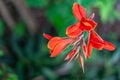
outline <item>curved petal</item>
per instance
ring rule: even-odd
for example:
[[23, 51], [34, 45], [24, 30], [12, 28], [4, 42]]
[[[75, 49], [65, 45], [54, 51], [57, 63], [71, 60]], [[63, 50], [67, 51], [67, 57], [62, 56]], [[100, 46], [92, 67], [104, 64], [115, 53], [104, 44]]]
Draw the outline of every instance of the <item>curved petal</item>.
[[92, 48], [93, 48], [91, 44], [89, 42], [87, 50], [87, 57], [90, 58], [92, 52]]
[[104, 46], [104, 44], [102, 43], [91, 40], [90, 42], [94, 48], [97, 48], [98, 50], [102, 50]]
[[86, 12], [84, 8], [85, 7], [83, 7], [77, 3], [74, 3], [72, 9], [74, 16], [79, 20], [87, 18], [86, 17]]
[[48, 44], [48, 48], [52, 50], [53, 50], [58, 43], [63, 40], [62, 38], [58, 37], [53, 37], [53, 38], [49, 40]]
[[92, 52], [92, 48], [93, 48], [90, 42], [90, 37], [91, 33], [89, 31], [88, 39], [87, 52], [87, 57], [90, 58]]
[[90, 58], [92, 52], [92, 48], [93, 48], [91, 44], [92, 43], [88, 43], [87, 52], [87, 57]]
[[51, 55], [51, 57], [55, 57], [61, 53], [65, 48], [65, 47], [74, 40], [71, 39], [65, 39], [67, 40], [63, 40], [58, 43], [55, 47]]
[[115, 45], [114, 45], [111, 43], [107, 41], [104, 41], [104, 48], [111, 51], [114, 50], [115, 50]]
[[43, 35], [46, 39], [50, 40], [48, 39], [54, 38], [48, 34], [44, 33], [43, 32]]
[[80, 28], [79, 25], [80, 27], [80, 23], [79, 22], [75, 24], [70, 26], [66, 29], [66, 32], [67, 36], [73, 38], [78, 36], [83, 32]]
[[104, 42], [102, 38], [93, 30], [89, 32], [91, 33], [90, 37], [90, 42], [94, 48], [97, 48], [98, 50], [102, 50], [104, 46]]
[[95, 21], [88, 19], [86, 20], [81, 22], [83, 25], [84, 30], [88, 30], [86, 31], [92, 30], [96, 27], [97, 23]]
[[93, 30], [91, 30], [90, 33], [90, 39], [97, 42], [102, 43], [103, 43], [103, 39]]

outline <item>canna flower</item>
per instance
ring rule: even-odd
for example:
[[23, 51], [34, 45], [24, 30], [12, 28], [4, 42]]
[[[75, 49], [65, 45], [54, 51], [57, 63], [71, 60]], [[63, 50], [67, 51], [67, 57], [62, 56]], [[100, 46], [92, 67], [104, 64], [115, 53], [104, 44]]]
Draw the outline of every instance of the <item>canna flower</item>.
[[66, 60], [71, 59], [73, 56], [74, 55], [79, 52], [81, 46], [82, 48], [84, 53], [86, 54], [87, 48], [85, 41], [83, 39], [83, 34], [79, 37], [73, 39], [73, 38], [66, 37], [60, 38], [62, 37], [53, 37], [49, 35], [44, 33], [43, 36], [47, 39], [49, 40], [48, 45], [47, 45], [50, 50], [51, 57], [55, 57], [61, 53], [67, 46], [68, 45], [72, 45], [73, 47], [73, 48], [70, 52], [65, 59]]
[[[115, 49], [115, 45], [114, 45], [111, 43], [102, 39], [94, 30], [95, 26], [96, 28], [97, 23], [93, 20], [92, 20], [94, 16], [94, 13], [89, 16], [91, 17], [87, 18], [86, 16], [86, 12], [84, 8], [80, 5], [78, 3], [74, 3], [72, 9], [74, 16], [80, 21], [68, 27], [66, 30], [67, 37], [53, 37], [49, 35], [44, 33], [43, 35], [46, 39], [50, 40], [48, 42], [47, 48], [48, 47], [50, 51], [50, 55], [51, 57], [55, 57], [57, 56], [69, 46], [67, 45], [71, 45], [72, 47], [72, 48], [68, 54], [66, 56], [64, 60], [68, 60], [68, 62], [70, 62], [74, 59], [79, 59], [79, 61], [81, 65], [81, 66], [84, 73], [84, 58], [87, 59], [85, 58], [90, 58], [92, 51], [93, 48], [95, 48], [99, 50], [106, 49], [111, 51]], [[88, 41], [87, 46], [85, 41], [84, 38], [84, 31], [88, 31], [89, 35], [88, 36]]]
[[65, 38], [57, 37], [53, 37], [49, 35], [44, 33], [43, 35], [45, 38], [49, 40], [48, 45], [47, 45], [50, 50], [51, 57], [55, 57], [61, 53], [67, 46], [68, 44], [72, 43], [73, 39]]
[[85, 9], [83, 8], [85, 7], [83, 7], [77, 3], [74, 3], [72, 9], [74, 16], [80, 21], [72, 25], [67, 28], [66, 33], [68, 37], [74, 38], [78, 36], [84, 31], [86, 30], [87, 31], [92, 30], [96, 27], [97, 23], [96, 22], [92, 20], [94, 16], [94, 12], [89, 18], [87, 18]]
[[89, 58], [91, 56], [92, 48], [95, 48], [99, 50], [106, 49], [112, 51], [115, 49], [115, 46], [111, 43], [102, 39], [94, 30], [90, 30], [92, 31], [89, 31], [88, 41], [87, 52], [88, 50], [87, 57]]
[[[79, 60], [82, 66], [83, 71], [84, 73], [84, 61], [82, 55], [84, 55], [86, 59], [87, 55], [87, 47], [83, 37], [83, 33], [79, 36], [75, 38], [65, 37], [53, 37], [49, 35], [44, 33], [43, 36], [50, 41], [48, 41], [48, 45], [47, 45], [50, 50], [50, 55], [51, 57], [55, 57], [59, 55], [62, 51], [66, 49], [68, 45], [71, 45], [73, 47], [70, 52], [69, 52], [65, 58], [65, 60], [69, 60], [70, 63], [73, 59], [75, 59], [79, 58]], [[80, 51], [80, 48], [84, 49], [83, 50], [83, 52]]]

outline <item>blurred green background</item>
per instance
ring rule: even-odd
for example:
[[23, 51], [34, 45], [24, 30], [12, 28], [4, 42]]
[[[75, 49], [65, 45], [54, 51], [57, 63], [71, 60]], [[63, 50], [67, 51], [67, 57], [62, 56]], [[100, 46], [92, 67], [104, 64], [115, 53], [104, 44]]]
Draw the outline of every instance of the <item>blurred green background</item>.
[[[0, 80], [120, 80], [120, 25], [120, 0], [0, 0]], [[95, 49], [94, 50], [90, 59], [85, 60], [85, 73], [82, 72], [81, 65], [80, 67], [77, 59], [69, 64], [68, 64], [64, 60], [65, 56], [63, 55], [67, 52], [63, 52], [62, 54], [55, 58], [50, 58], [49, 51], [47, 47], [47, 42], [48, 42], [42, 35], [43, 32], [48, 33], [54, 36], [65, 36], [65, 29], [70, 25], [76, 22], [77, 21], [73, 15], [72, 10], [72, 6], [74, 2], [78, 2], [79, 3], [86, 8], [87, 14], [89, 15], [93, 12], [96, 14], [94, 19], [98, 24], [97, 28], [95, 29], [102, 38], [106, 40], [111, 42], [117, 46], [116, 50], [111, 52], [106, 50], [99, 51]]]

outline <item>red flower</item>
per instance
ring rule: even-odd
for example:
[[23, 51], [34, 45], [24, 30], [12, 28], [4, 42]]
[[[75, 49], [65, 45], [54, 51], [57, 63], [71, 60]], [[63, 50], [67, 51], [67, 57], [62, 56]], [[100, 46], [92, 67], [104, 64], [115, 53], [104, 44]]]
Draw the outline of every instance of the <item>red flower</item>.
[[88, 19], [86, 16], [86, 12], [84, 8], [77, 3], [74, 3], [73, 6], [72, 10], [74, 15], [74, 16], [80, 21], [68, 27], [66, 31], [67, 36], [71, 37], [72, 38], [79, 36], [85, 29], [87, 31], [92, 30], [96, 27], [97, 23], [91, 19], [94, 17], [94, 12]]
[[57, 37], [53, 37], [49, 35], [44, 33], [43, 36], [47, 39], [49, 39], [48, 46], [48, 47], [50, 50], [51, 57], [55, 57], [61, 53], [67, 46], [68, 44], [72, 43], [73, 39], [65, 38]]
[[55, 57], [61, 53], [65, 48], [66, 50], [67, 45], [71, 45], [74, 47], [72, 49], [68, 54], [65, 59], [65, 60], [69, 60], [70, 63], [73, 59], [75, 59], [79, 57], [80, 60], [79, 60], [82, 66], [83, 71], [84, 71], [84, 67], [83, 69], [84, 64], [83, 66], [84, 61], [81, 55], [82, 55], [82, 52], [80, 50], [81, 46], [83, 50], [83, 53], [86, 59], [87, 54], [86, 56], [87, 52], [87, 47], [85, 42], [83, 38], [83, 34], [82, 34], [79, 36], [75, 38], [63, 37], [64, 38], [58, 37], [53, 37], [47, 34], [43, 34], [43, 36], [47, 39], [49, 39], [48, 46], [49, 50], [50, 48], [50, 53], [51, 57]]
[[[68, 54], [65, 59], [65, 60], [69, 60], [70, 63], [73, 59], [77, 59], [78, 58], [82, 68], [82, 69], [84, 73], [84, 59], [82, 55], [84, 55], [85, 58], [89, 58], [91, 55], [92, 49], [95, 48], [99, 50], [106, 49], [111, 51], [115, 49], [115, 46], [111, 43], [102, 39], [94, 30], [95, 26], [96, 28], [97, 23], [92, 20], [94, 16], [94, 12], [88, 19], [86, 16], [86, 12], [84, 8], [77, 3], [74, 3], [73, 6], [73, 13], [75, 17], [80, 21], [70, 26], [66, 29], [66, 33], [68, 37], [53, 37], [47, 34], [43, 34], [44, 37], [49, 40], [48, 45], [49, 50], [50, 48], [50, 53], [51, 57], [55, 57], [60, 54], [63, 50], [65, 50], [68, 45], [71, 45], [72, 47], [71, 51]], [[84, 35], [83, 33], [84, 31], [88, 31], [89, 33], [88, 39], [88, 43], [87, 46], [84, 39]], [[81, 50], [82, 47], [82, 52]]]
[[94, 30], [91, 30], [89, 33], [88, 43], [87, 52], [88, 50], [87, 57], [89, 58], [91, 56], [92, 48], [95, 48], [99, 50], [102, 50], [103, 48], [111, 51], [115, 49], [115, 46], [111, 43], [102, 39]]

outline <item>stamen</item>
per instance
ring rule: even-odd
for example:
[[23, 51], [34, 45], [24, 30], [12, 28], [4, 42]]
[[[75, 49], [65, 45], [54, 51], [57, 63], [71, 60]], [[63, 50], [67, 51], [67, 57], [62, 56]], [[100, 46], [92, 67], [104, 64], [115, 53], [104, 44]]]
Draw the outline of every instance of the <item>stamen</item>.
[[89, 17], [89, 19], [93, 19], [95, 15], [95, 13], [92, 13]]

